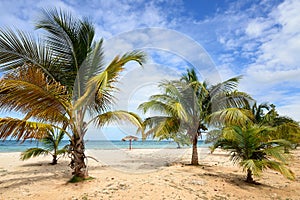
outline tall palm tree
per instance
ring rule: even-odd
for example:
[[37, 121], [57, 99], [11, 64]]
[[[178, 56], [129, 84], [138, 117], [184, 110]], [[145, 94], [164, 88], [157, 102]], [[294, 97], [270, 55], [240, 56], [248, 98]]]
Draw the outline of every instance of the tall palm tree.
[[66, 145], [61, 148], [58, 147], [61, 143], [64, 136], [64, 131], [58, 131], [57, 133], [51, 132], [47, 134], [44, 138], [40, 139], [41, 144], [45, 148], [40, 147], [30, 148], [25, 151], [21, 153], [20, 159], [22, 160], [26, 160], [31, 158], [34, 157], [42, 155], [52, 155], [52, 160], [51, 164], [53, 165], [57, 164], [57, 162], [59, 158], [58, 156], [67, 154], [68, 152], [68, 145]]
[[[7, 74], [0, 82], [0, 109], [7, 111], [17, 111], [25, 114], [24, 119], [0, 118], [0, 139], [6, 139], [9, 135], [23, 141], [28, 137], [42, 137], [54, 128], [61, 129], [70, 139], [70, 145], [71, 165], [74, 176], [85, 178], [88, 174], [85, 162], [86, 157], [84, 153], [84, 137], [87, 131], [87, 126], [91, 123], [96, 123], [99, 127], [117, 120], [128, 120], [139, 126], [139, 118], [135, 114], [124, 111], [110, 111], [111, 106], [115, 100], [113, 95], [116, 91], [115, 84], [118, 80], [120, 74], [124, 69], [124, 65], [131, 61], [136, 61], [141, 65], [146, 61], [144, 52], [132, 51], [121, 56], [117, 56], [105, 67], [101, 40], [97, 42], [93, 41], [94, 29], [91, 23], [87, 20], [80, 20], [74, 17], [69, 13], [55, 10], [44, 11], [36, 27], [45, 31], [44, 37], [37, 41], [31, 36], [20, 31], [16, 33], [10, 30], [0, 31], [0, 68], [5, 71], [16, 70]], [[86, 121], [88, 117], [92, 120]]]
[[268, 128], [254, 125], [244, 127], [236, 126], [228, 127], [223, 130], [223, 137], [214, 143], [212, 151], [218, 147], [230, 151], [231, 159], [235, 164], [239, 164], [247, 174], [246, 182], [254, 183], [253, 176], [258, 176], [266, 169], [271, 169], [279, 172], [289, 179], [294, 179], [295, 177], [292, 171], [286, 167], [287, 157], [283, 153], [283, 147], [290, 143], [285, 140], [271, 140], [267, 142], [261, 136], [268, 132]]
[[216, 125], [224, 122], [228, 123], [229, 122], [248, 121], [249, 119], [242, 108], [248, 104], [251, 97], [244, 93], [235, 91], [240, 77], [230, 79], [218, 84], [209, 86], [205, 81], [203, 83], [199, 82], [195, 70], [191, 68], [181, 79], [181, 81], [177, 81], [163, 82], [160, 86], [163, 90], [163, 94], [151, 96], [149, 101], [140, 105], [139, 108], [146, 112], [151, 109], [162, 113], [164, 116], [155, 116], [148, 118], [144, 121], [144, 129], [148, 128], [150, 130], [145, 133], [154, 134], [157, 138], [167, 134], [186, 134], [190, 137], [193, 149], [191, 163], [193, 165], [198, 165], [198, 155], [197, 148], [198, 138], [202, 132], [206, 131], [208, 124], [212, 124]]
[[182, 82], [176, 81], [165, 81], [158, 86], [163, 90], [163, 94], [153, 95], [150, 97], [148, 102], [143, 103], [138, 107], [145, 113], [150, 109], [158, 112], [163, 115], [157, 116], [153, 116], [148, 118], [144, 120], [143, 126], [146, 135], [152, 135], [155, 137], [162, 139], [174, 138], [177, 134], [180, 138], [180, 135], [185, 134], [192, 138], [193, 138], [195, 133], [197, 133], [200, 125], [199, 121], [200, 115], [198, 102], [194, 93], [192, 89], [186, 84]]

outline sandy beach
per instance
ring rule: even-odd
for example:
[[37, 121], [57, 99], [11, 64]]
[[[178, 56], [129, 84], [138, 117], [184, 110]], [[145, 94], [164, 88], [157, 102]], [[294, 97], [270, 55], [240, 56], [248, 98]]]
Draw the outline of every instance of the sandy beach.
[[185, 199], [191, 200], [202, 199], [276, 199], [293, 200], [300, 199], [300, 150], [293, 151], [293, 161], [290, 167], [296, 174], [296, 181], [291, 181], [286, 179], [278, 173], [272, 171], [268, 171], [261, 177], [256, 179], [261, 185], [252, 185], [244, 182], [245, 175], [239, 167], [233, 165], [229, 160], [226, 152], [218, 150], [213, 154], [209, 154], [208, 149], [199, 149], [200, 161], [200, 166], [188, 166], [191, 154], [191, 149], [133, 149], [132, 151], [126, 150], [87, 150], [86, 154], [96, 159], [88, 158], [89, 174], [96, 179], [74, 184], [66, 183], [71, 177], [71, 171], [68, 165], [70, 159], [64, 158], [59, 160], [59, 164], [55, 165], [49, 165], [51, 157], [40, 157], [24, 161], [19, 160], [20, 153], [0, 153], [0, 199], [29, 199], [33, 200], [38, 199], [80, 200], [93, 199], [159, 199], [164, 200], [170, 199], [174, 200]]

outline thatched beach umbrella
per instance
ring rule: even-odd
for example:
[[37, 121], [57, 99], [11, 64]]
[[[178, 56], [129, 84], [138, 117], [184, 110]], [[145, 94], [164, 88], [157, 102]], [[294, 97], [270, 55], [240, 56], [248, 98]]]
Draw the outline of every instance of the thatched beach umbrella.
[[129, 150], [133, 149], [132, 148], [132, 141], [137, 141], [138, 139], [138, 137], [130, 135], [128, 136], [127, 136], [123, 138], [122, 137], [122, 141], [129, 141]]

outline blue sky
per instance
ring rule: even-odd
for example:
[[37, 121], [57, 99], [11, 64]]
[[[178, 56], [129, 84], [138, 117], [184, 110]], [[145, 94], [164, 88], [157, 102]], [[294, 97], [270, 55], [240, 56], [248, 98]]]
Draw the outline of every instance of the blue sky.
[[[185, 37], [189, 38], [202, 47], [214, 65], [214, 69], [218, 72], [217, 80], [225, 80], [236, 75], [243, 75], [239, 89], [252, 95], [259, 103], [264, 102], [275, 103], [280, 114], [290, 116], [300, 121], [300, 13], [300, 0], [189, 0], [184, 1], [176, 0], [159, 0], [155, 1], [139, 0], [122, 0], [118, 1], [96, 0], [92, 1], [60, 0], [45, 1], [31, 0], [0, 0], [0, 27], [14, 27], [30, 32], [34, 31], [33, 25], [35, 20], [39, 15], [39, 9], [55, 7], [67, 10], [80, 17], [85, 16], [89, 17], [95, 24], [97, 39], [102, 37], [107, 41], [106, 45], [108, 54], [119, 53], [132, 48], [140, 41], [146, 41], [145, 34], [141, 34], [141, 28], [161, 28], [165, 30], [173, 30]], [[164, 79], [170, 79], [178, 77], [191, 64], [189, 59], [182, 55], [199, 56], [191, 51], [189, 46], [181, 43], [163, 31], [160, 36], [164, 38], [163, 43], [150, 48], [144, 48], [150, 55], [148, 64], [143, 69], [137, 68], [132, 64], [122, 79], [121, 91], [119, 97], [122, 106], [116, 106], [124, 109], [133, 110], [141, 102], [147, 99], [149, 95], [157, 92], [155, 82]], [[111, 139], [118, 139], [129, 132], [127, 128], [111, 126], [101, 132], [100, 137], [107, 137]], [[99, 133], [92, 128], [88, 138], [93, 139], [98, 137]], [[160, 48], [160, 45], [165, 47], [172, 46], [172, 51]], [[202, 76], [203, 79], [210, 79], [207, 74]], [[131, 37], [123, 34], [132, 31]], [[174, 50], [175, 45], [178, 49]]]

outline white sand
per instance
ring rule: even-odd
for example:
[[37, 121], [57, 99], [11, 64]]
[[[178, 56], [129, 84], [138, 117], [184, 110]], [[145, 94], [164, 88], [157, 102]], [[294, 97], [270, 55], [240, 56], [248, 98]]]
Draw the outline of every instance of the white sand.
[[222, 151], [217, 150], [212, 156], [207, 149], [199, 149], [200, 161], [201, 165], [196, 167], [180, 164], [173, 164], [180, 162], [189, 163], [191, 156], [191, 149], [162, 149], [158, 150], [150, 149], [133, 149], [132, 151], [126, 150], [87, 150], [86, 155], [95, 157], [99, 162], [89, 158], [89, 174], [96, 179], [93, 180], [74, 184], [66, 184], [71, 177], [71, 171], [68, 166], [69, 162], [68, 158], [60, 159], [58, 165], [49, 165], [51, 158], [50, 156], [31, 159], [27, 161], [20, 161], [19, 158], [20, 153], [0, 153], [0, 199], [26, 199], [34, 200], [47, 199], [68, 199], [72, 200], [79, 199], [129, 199], [173, 199], [261, 199], [299, 199], [300, 193], [300, 151], [294, 151], [294, 158], [295, 160], [291, 166], [297, 177], [296, 181], [290, 181], [285, 179], [277, 173], [270, 171], [266, 172], [263, 177], [257, 179], [262, 185], [257, 186], [249, 185], [244, 182], [245, 175], [240, 168], [231, 164], [226, 153]]

